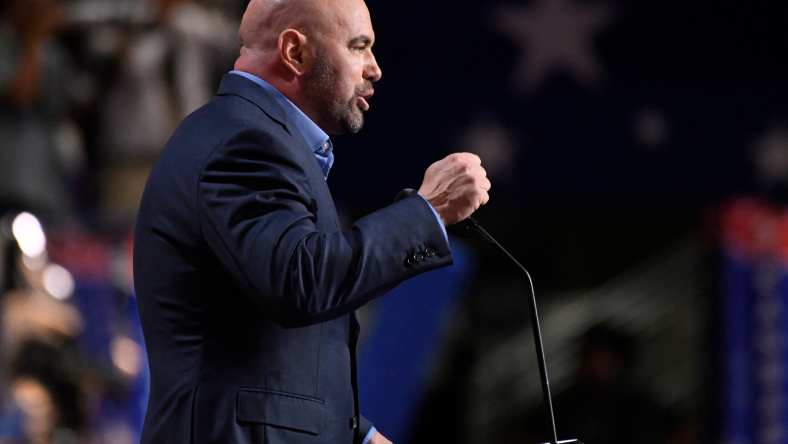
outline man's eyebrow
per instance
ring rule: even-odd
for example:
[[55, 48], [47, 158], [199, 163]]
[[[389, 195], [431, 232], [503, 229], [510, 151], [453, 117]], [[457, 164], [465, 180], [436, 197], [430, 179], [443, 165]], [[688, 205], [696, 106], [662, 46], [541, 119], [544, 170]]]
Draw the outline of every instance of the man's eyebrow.
[[372, 41], [371, 37], [365, 35], [361, 35], [361, 36], [354, 37], [350, 42], [350, 46], [362, 45], [367, 46], [371, 45]]

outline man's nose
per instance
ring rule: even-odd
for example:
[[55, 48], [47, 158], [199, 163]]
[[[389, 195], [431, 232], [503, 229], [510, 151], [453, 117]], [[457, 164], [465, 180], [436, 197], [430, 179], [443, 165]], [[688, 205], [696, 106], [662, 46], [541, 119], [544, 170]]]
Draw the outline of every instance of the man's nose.
[[371, 54], [371, 59], [365, 71], [365, 79], [370, 81], [375, 82], [379, 81], [382, 77], [382, 71], [376, 60], [375, 56]]

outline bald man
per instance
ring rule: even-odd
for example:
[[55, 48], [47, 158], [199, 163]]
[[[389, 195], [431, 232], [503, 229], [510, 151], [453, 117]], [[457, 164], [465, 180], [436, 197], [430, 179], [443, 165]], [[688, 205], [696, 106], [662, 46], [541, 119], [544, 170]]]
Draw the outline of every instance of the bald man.
[[490, 185], [478, 156], [456, 153], [430, 166], [418, 191], [355, 222], [351, 227], [341, 227], [325, 180], [333, 162], [333, 147], [329, 135], [359, 132], [381, 71], [372, 52], [375, 37], [367, 8], [362, 0], [251, 0], [239, 30], [242, 46], [235, 68], [223, 79], [217, 97], [182, 122], [151, 173], [141, 204], [135, 234], [134, 275], [150, 365], [151, 387], [142, 443], [384, 444], [390, 442], [359, 414], [355, 352], [359, 328], [353, 311], [410, 277], [452, 263], [445, 227], [462, 220], [488, 201]]

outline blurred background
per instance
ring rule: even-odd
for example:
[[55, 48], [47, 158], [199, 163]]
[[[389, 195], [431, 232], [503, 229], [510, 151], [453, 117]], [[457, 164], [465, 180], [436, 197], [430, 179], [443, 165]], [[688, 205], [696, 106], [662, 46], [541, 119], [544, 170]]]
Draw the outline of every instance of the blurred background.
[[[328, 181], [346, 222], [387, 204], [401, 188], [417, 186], [427, 165], [453, 151], [479, 153], [494, 184], [491, 202], [477, 218], [524, 263], [535, 277], [560, 438], [581, 437], [586, 443], [788, 443], [788, 48], [788, 3], [769, 1], [546, 0], [368, 1], [377, 33], [376, 55], [384, 72], [362, 134], [335, 139], [337, 161]], [[178, 121], [209, 99], [238, 51], [236, 32], [245, 0], [6, 0], [0, 4], [0, 443], [136, 443], [139, 438], [149, 379], [131, 279], [131, 228], [146, 175]], [[547, 439], [529, 321], [527, 281], [498, 251], [475, 239], [451, 238], [456, 266], [420, 276], [362, 310], [361, 401], [365, 415], [396, 443], [539, 443]]]

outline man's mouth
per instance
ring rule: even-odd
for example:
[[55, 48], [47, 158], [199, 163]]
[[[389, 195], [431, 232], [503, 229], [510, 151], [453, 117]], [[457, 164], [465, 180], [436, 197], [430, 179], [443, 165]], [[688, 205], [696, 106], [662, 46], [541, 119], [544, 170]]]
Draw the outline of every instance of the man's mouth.
[[368, 91], [370, 92], [363, 93], [358, 95], [358, 100], [357, 98], [358, 105], [361, 110], [365, 112], [369, 110], [370, 108], [369, 99], [374, 95], [374, 91]]

